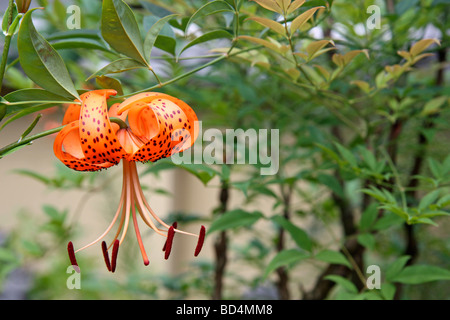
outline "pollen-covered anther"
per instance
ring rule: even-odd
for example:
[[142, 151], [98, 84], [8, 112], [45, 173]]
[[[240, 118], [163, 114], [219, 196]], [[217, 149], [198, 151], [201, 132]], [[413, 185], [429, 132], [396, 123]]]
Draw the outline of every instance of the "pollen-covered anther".
[[171, 252], [173, 240], [175, 233], [174, 227], [172, 226], [171, 226], [168, 231], [166, 243], [165, 248], [165, 259], [167, 260], [169, 257]]
[[116, 239], [113, 246], [111, 261], [111, 272], [114, 273], [116, 268], [117, 257], [118, 255], [119, 245], [120, 243], [118, 239]]
[[109, 272], [110, 271], [111, 273], [111, 265], [108, 252], [107, 249], [107, 245], [105, 241], [103, 241], [102, 244], [102, 250], [106, 266]]
[[202, 224], [199, 234], [199, 236], [196, 248], [194, 254], [195, 258], [199, 254], [203, 246], [206, 230], [204, 226]]
[[75, 255], [74, 246], [73, 248], [73, 244], [70, 240], [67, 246], [68, 253], [71, 264], [76, 272], [79, 273], [80, 273], [80, 269], [77, 262]]

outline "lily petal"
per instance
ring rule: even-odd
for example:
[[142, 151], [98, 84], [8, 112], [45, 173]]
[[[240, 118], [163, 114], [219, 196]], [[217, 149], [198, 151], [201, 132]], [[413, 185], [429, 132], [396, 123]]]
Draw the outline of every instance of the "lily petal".
[[107, 99], [110, 95], [116, 95], [116, 90], [96, 90], [85, 93], [81, 95], [82, 103], [80, 117], [80, 131], [81, 147], [87, 161], [94, 164], [100, 164], [106, 162], [110, 162], [116, 164], [127, 154], [118, 140], [108, 116]]
[[140, 137], [145, 143], [137, 152], [128, 157], [128, 161], [153, 161], [170, 156], [173, 153], [180, 152], [192, 146], [198, 133], [195, 127], [198, 119], [194, 111], [184, 102], [167, 94], [151, 92], [138, 94], [125, 100], [119, 107], [118, 113], [129, 111], [128, 118], [130, 128], [134, 134]]
[[[107, 162], [100, 164], [93, 164], [86, 161], [85, 160], [81, 150], [81, 143], [79, 137], [79, 125], [78, 121], [73, 121], [61, 130], [56, 137], [53, 146], [56, 157], [68, 167], [74, 170], [81, 171], [96, 171], [110, 167], [114, 165], [114, 163]], [[65, 151], [63, 150], [63, 144]]]

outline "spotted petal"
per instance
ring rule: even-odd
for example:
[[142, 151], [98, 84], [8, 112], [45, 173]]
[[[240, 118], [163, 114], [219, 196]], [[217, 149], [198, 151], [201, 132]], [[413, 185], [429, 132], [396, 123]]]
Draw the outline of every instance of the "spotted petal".
[[116, 164], [127, 154], [118, 140], [108, 116], [107, 99], [110, 95], [116, 95], [116, 90], [96, 90], [85, 93], [81, 95], [82, 103], [80, 115], [80, 132], [81, 146], [84, 155], [87, 161], [94, 164], [100, 164], [106, 162], [110, 162]]
[[144, 143], [139, 150], [130, 155], [127, 159], [130, 161], [155, 161], [159, 159], [167, 157], [174, 153], [180, 152], [192, 146], [198, 134], [195, 128], [197, 121], [197, 117], [192, 108], [182, 101], [167, 94], [151, 92], [148, 92], [135, 95], [122, 102], [118, 109], [119, 114], [128, 110], [128, 120], [130, 128], [133, 134], [139, 137]]
[[74, 170], [81, 171], [96, 171], [110, 167], [114, 165], [114, 163], [107, 162], [99, 164], [93, 164], [85, 160], [81, 147], [81, 143], [79, 135], [79, 121], [73, 121], [65, 126], [57, 135], [54, 142], [54, 152], [57, 158], [68, 167]]

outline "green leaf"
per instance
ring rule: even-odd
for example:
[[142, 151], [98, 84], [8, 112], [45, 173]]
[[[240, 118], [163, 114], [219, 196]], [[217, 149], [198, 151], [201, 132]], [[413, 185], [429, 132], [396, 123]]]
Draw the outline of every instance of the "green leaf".
[[357, 166], [356, 158], [355, 157], [352, 152], [340, 144], [336, 142], [335, 144], [339, 152], [344, 159], [345, 160], [352, 166]]
[[389, 300], [393, 300], [395, 295], [396, 290], [396, 286], [394, 284], [390, 283], [382, 283], [381, 288], [381, 293], [384, 299]]
[[413, 45], [409, 51], [412, 57], [414, 57], [416, 56], [425, 50], [432, 44], [434, 43], [440, 46], [440, 42], [438, 39], [432, 38], [434, 39], [424, 39], [417, 42]]
[[390, 264], [386, 270], [385, 276], [387, 281], [392, 281], [393, 278], [398, 275], [405, 266], [408, 261], [410, 258], [410, 256], [406, 255], [397, 259], [397, 260]]
[[265, 278], [272, 272], [280, 267], [294, 264], [299, 262], [310, 257], [310, 255], [306, 253], [301, 252], [295, 249], [291, 249], [287, 250], [284, 250], [280, 252], [270, 261], [265, 270], [263, 278]]
[[129, 58], [120, 58], [120, 59], [113, 61], [90, 76], [85, 80], [87, 81], [95, 77], [113, 73], [119, 73], [130, 70], [135, 69], [142, 68], [146, 68], [146, 66], [139, 62], [133, 59]]
[[[4, 35], [6, 35], [8, 33], [10, 25], [9, 24], [9, 18], [11, 14], [11, 7], [8, 6], [5, 12], [4, 13], [2, 21], [2, 30]], [[17, 7], [15, 3], [13, 3], [12, 10], [12, 17], [11, 24], [12, 22], [18, 14], [18, 12]]]
[[217, 13], [226, 12], [234, 12], [233, 8], [227, 3], [224, 1], [220, 0], [216, 0], [207, 3], [198, 9], [190, 18], [185, 27], [185, 32], [187, 31], [191, 23], [206, 16]]
[[275, 222], [275, 223], [279, 225], [289, 233], [299, 247], [305, 250], [310, 251], [311, 251], [312, 247], [312, 242], [307, 233], [302, 229], [298, 227], [288, 220], [283, 217], [279, 215], [274, 216], [270, 219]]
[[447, 101], [448, 97], [444, 96], [439, 96], [441, 97], [437, 97], [427, 102], [421, 112], [421, 116], [425, 116], [439, 112], [439, 111], [446, 101]]
[[56, 104], [52, 103], [44, 103], [42, 104], [37, 104], [30, 107], [24, 108], [17, 112], [6, 120], [0, 128], [1, 131], [5, 126], [14, 121], [18, 119], [33, 113], [36, 112], [52, 107]]
[[317, 178], [320, 183], [326, 186], [331, 190], [337, 195], [340, 197], [344, 197], [344, 192], [341, 185], [337, 179], [337, 178], [331, 175], [327, 174], [319, 174]]
[[332, 281], [339, 285], [351, 293], [358, 293], [358, 290], [356, 286], [349, 280], [341, 276], [335, 275], [329, 275], [324, 278], [324, 279]]
[[359, 226], [361, 231], [367, 231], [371, 229], [378, 215], [378, 206], [376, 203], [372, 203], [365, 209], [361, 216], [360, 222]]
[[79, 95], [75, 88], [62, 58], [57, 52], [36, 30], [32, 22], [31, 16], [34, 10], [30, 10], [24, 16], [19, 30], [18, 41], [19, 60], [21, 65], [27, 76], [40, 86], [45, 89], [58, 95], [65, 97], [73, 97], [79, 99]]
[[216, 30], [204, 34], [202, 35], [190, 42], [180, 51], [179, 55], [180, 57], [182, 53], [189, 48], [198, 44], [213, 40], [222, 38], [226, 38], [231, 39], [232, 35], [228, 32], [224, 30]]
[[247, 19], [247, 20], [251, 20], [256, 22], [263, 26], [268, 28], [284, 36], [286, 33], [285, 27], [281, 24], [273, 20], [261, 17], [252, 17]]
[[149, 30], [145, 38], [144, 45], [144, 52], [146, 60], [149, 62], [151, 57], [151, 52], [156, 41], [163, 28], [169, 20], [170, 20], [176, 16], [178, 16], [176, 14], [172, 14], [164, 17], [155, 22]]
[[90, 39], [78, 39], [74, 40], [72, 39], [68, 39], [66, 40], [61, 40], [56, 42], [52, 42], [52, 44], [53, 48], [57, 50], [68, 49], [77, 49], [82, 48], [95, 50], [99, 50], [107, 52], [111, 51], [102, 44], [94, 40]]
[[373, 250], [375, 246], [375, 242], [376, 242], [375, 238], [372, 234], [368, 233], [362, 233], [357, 236], [357, 239], [358, 243], [359, 243], [370, 250]]
[[[22, 89], [14, 91], [4, 96], [4, 99], [10, 102], [16, 102], [39, 101], [62, 101], [67, 100], [68, 103], [74, 100], [70, 99], [66, 99], [66, 98], [53, 93], [46, 90], [34, 88], [27, 89]], [[26, 104], [14, 105], [7, 105], [7, 113], [6, 115], [23, 110], [25, 108], [35, 105], [35, 103], [24, 103]]]
[[337, 251], [327, 250], [323, 250], [315, 255], [315, 258], [318, 260], [334, 264], [339, 264], [344, 265], [351, 269], [352, 269], [352, 267], [350, 263], [345, 256], [341, 253]]
[[293, 34], [300, 28], [307, 22], [312, 18], [315, 12], [321, 8], [325, 8], [323, 7], [314, 7], [316, 8], [312, 8], [306, 11], [297, 17], [292, 21], [290, 29], [292, 35]]
[[253, 225], [257, 221], [263, 217], [262, 213], [258, 211], [250, 212], [245, 211], [241, 209], [237, 209], [235, 210], [229, 211], [222, 214], [216, 219], [212, 223], [208, 231], [210, 233], [218, 231], [222, 231], [242, 227], [247, 227]]
[[433, 281], [446, 280], [450, 280], [450, 270], [442, 268], [436, 266], [424, 265], [414, 265], [412, 266], [407, 266], [395, 276], [392, 280], [394, 282], [399, 282], [405, 284], [419, 284]]
[[106, 76], [99, 76], [97, 77], [96, 78], [96, 83], [101, 87], [105, 89], [112, 89], [116, 90], [118, 95], [123, 95], [123, 91], [122, 86], [119, 80]]
[[438, 189], [439, 190], [435, 190], [425, 195], [421, 200], [418, 206], [419, 211], [425, 210], [426, 209], [433, 203], [437, 200], [439, 196], [441, 191]]
[[120, 0], [104, 0], [102, 7], [101, 30], [102, 35], [106, 42], [116, 51], [145, 64], [146, 62], [143, 52], [143, 45], [138, 25], [134, 13], [124, 1]]

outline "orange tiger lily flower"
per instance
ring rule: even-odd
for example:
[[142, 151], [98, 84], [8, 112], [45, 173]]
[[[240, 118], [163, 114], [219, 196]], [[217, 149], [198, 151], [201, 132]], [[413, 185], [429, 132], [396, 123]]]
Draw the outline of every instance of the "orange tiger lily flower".
[[[75, 251], [71, 241], [68, 245], [68, 252], [71, 263], [78, 268], [75, 253], [89, 247], [102, 240], [119, 220], [118, 229], [109, 247], [104, 240], [101, 245], [105, 262], [109, 271], [115, 271], [118, 250], [125, 237], [131, 217], [142, 256], [145, 265], [150, 264], [145, 250], [138, 226], [137, 213], [148, 226], [158, 234], [167, 238], [164, 246], [165, 260], [169, 257], [175, 232], [199, 238], [193, 255], [198, 256], [204, 241], [205, 229], [202, 225], [198, 235], [183, 231], [177, 228], [177, 224], [168, 225], [154, 213], [144, 196], [140, 184], [136, 167], [136, 161], [156, 161], [191, 147], [197, 137], [197, 133], [194, 129], [197, 119], [195, 112], [184, 102], [167, 94], [152, 92], [137, 94], [127, 99], [120, 104], [114, 104], [108, 111], [107, 100], [111, 95], [115, 95], [116, 91], [107, 89], [87, 92], [81, 95], [81, 105], [72, 103], [66, 111], [63, 121], [64, 128], [57, 135], [54, 142], [54, 153], [67, 167], [79, 171], [95, 171], [108, 168], [123, 161], [123, 185], [118, 208], [110, 225], [96, 240]], [[113, 246], [111, 260], [107, 250]], [[153, 220], [160, 224], [159, 228]]]

